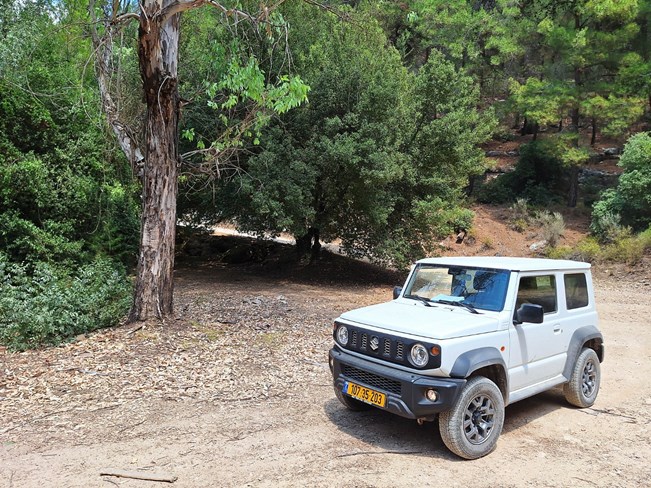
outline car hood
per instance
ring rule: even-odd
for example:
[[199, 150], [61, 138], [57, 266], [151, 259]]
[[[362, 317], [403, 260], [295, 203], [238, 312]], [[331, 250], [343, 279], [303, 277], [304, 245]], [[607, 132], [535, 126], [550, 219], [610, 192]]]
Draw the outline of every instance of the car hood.
[[439, 304], [431, 307], [410, 300], [408, 301], [395, 301], [369, 306], [344, 313], [340, 318], [355, 325], [364, 326], [371, 326], [398, 333], [414, 335], [427, 338], [440, 340], [492, 332], [498, 330], [498, 321], [494, 313], [489, 312], [478, 314], [472, 314], [465, 308], [449, 306]]

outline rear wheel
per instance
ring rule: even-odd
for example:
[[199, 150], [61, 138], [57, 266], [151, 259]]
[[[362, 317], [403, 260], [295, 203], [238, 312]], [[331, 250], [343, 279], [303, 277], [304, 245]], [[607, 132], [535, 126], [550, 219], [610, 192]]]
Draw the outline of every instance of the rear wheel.
[[336, 396], [343, 405], [350, 410], [355, 411], [362, 411], [370, 409], [371, 405], [365, 403], [351, 397], [343, 393], [340, 389], [335, 386], [334, 388]]
[[577, 359], [572, 372], [569, 382], [564, 385], [564, 394], [567, 401], [571, 404], [578, 407], [584, 408], [592, 406], [596, 400], [597, 395], [600, 387], [600, 378], [601, 376], [599, 359], [595, 351], [589, 348], [584, 348]]
[[439, 415], [439, 426], [442, 439], [450, 451], [465, 459], [476, 459], [486, 455], [493, 451], [503, 426], [504, 418], [504, 402], [501, 391], [493, 382], [486, 378], [478, 376], [470, 379], [464, 387], [459, 397], [451, 409]]

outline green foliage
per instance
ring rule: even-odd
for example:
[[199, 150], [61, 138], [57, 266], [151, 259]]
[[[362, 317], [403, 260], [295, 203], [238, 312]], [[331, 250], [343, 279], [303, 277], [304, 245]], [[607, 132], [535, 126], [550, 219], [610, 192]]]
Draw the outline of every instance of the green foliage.
[[41, 261], [65, 263], [70, 267], [89, 261], [99, 254], [109, 255], [129, 264], [134, 262], [139, 223], [135, 185], [123, 159], [116, 158], [99, 124], [99, 119], [90, 119], [88, 113], [79, 105], [82, 98], [90, 104], [98, 100], [92, 88], [82, 89], [81, 67], [77, 63], [87, 50], [87, 44], [77, 41], [75, 45], [61, 35], [61, 29], [44, 10], [29, 2], [14, 11], [13, 23], [0, 36], [0, 52], [7, 52], [7, 57], [0, 60], [0, 246], [13, 262], [28, 262], [32, 266]]
[[50, 5], [46, 2], [23, 2], [0, 14], [0, 251], [0, 342], [15, 350], [57, 343], [81, 333], [115, 324], [125, 313], [130, 301], [130, 285], [116, 260], [132, 265], [135, 256], [139, 226], [137, 190], [125, 161], [116, 156], [103, 131], [98, 114], [98, 97], [88, 78], [93, 73], [82, 69], [90, 53], [88, 42], [81, 40], [79, 27], [75, 24], [62, 28], [72, 14], [63, 4]]
[[565, 230], [565, 225], [563, 217], [560, 213], [556, 212], [553, 213], [545, 210], [538, 213], [535, 220], [537, 225], [540, 230], [540, 236], [546, 241], [549, 247], [556, 247]]
[[426, 255], [437, 255], [440, 251], [439, 242], [450, 235], [462, 229], [471, 229], [474, 214], [472, 211], [444, 201], [438, 197], [428, 201], [420, 200], [416, 201], [409, 215], [409, 224], [393, 232], [391, 239], [384, 240], [374, 250], [376, 254], [391, 262], [398, 267], [405, 267]]
[[10, 262], [5, 254], [0, 253], [0, 342], [15, 351], [46, 345], [56, 345], [79, 334], [114, 325], [129, 310], [131, 294], [131, 285], [125, 278], [124, 273], [116, 270], [112, 262], [100, 259], [85, 265], [74, 272], [44, 263], [37, 263], [33, 270]]
[[541, 125], [545, 125], [557, 122], [562, 118], [563, 109], [567, 109], [570, 96], [571, 96], [566, 85], [562, 83], [544, 81], [537, 78], [529, 77], [524, 84], [520, 84], [517, 80], [513, 79], [509, 80], [509, 87], [511, 94], [511, 102], [516, 110], [530, 121], [534, 121]]
[[185, 110], [181, 125], [183, 160], [189, 170], [181, 190], [185, 191], [187, 185], [202, 184], [201, 178], [191, 178], [197, 174], [212, 173], [212, 178], [226, 176], [219, 165], [232, 155], [260, 145], [261, 130], [277, 115], [286, 113], [307, 101], [310, 88], [298, 74], [291, 73], [284, 49], [287, 22], [278, 10], [272, 14], [273, 24], [263, 36], [248, 23], [229, 28], [230, 19], [209, 10], [202, 9], [196, 12], [189, 11], [182, 18], [184, 32], [191, 32], [191, 35], [182, 37], [180, 48], [180, 95], [193, 101]]
[[605, 242], [612, 242], [618, 235], [618, 228], [630, 226], [635, 232], [644, 229], [651, 224], [651, 135], [647, 133], [640, 133], [631, 137], [626, 144], [621, 158], [618, 164], [624, 168], [624, 173], [620, 176], [617, 188], [608, 190], [603, 193], [601, 198], [593, 207], [593, 216], [590, 230], [601, 240]]
[[583, 239], [573, 248], [566, 246], [559, 247], [547, 250], [547, 256], [551, 258], [562, 259], [570, 259], [591, 262], [614, 262], [625, 263], [631, 265], [637, 264], [647, 252], [651, 251], [651, 227], [637, 235], [632, 234], [630, 230], [625, 228], [620, 230], [616, 237], [610, 242], [603, 244], [595, 237], [590, 236]]
[[525, 43], [521, 41], [527, 32], [531, 32], [534, 28], [530, 19], [522, 16], [521, 7], [509, 0], [499, 0], [491, 2], [451, 2], [440, 0], [421, 0], [413, 3], [413, 10], [415, 14], [412, 18], [413, 29], [422, 39], [419, 44], [441, 51], [458, 68], [466, 69], [480, 84], [485, 95], [490, 97], [504, 89], [506, 81], [501, 73], [505, 67], [524, 54]]
[[505, 203], [514, 201], [518, 198], [524, 199], [533, 205], [546, 205], [560, 198], [557, 192], [562, 179], [564, 165], [559, 147], [552, 141], [546, 140], [539, 140], [521, 146], [519, 158], [514, 171], [500, 176], [489, 182], [479, 189], [477, 196], [479, 201], [487, 203]]
[[259, 145], [248, 158], [239, 158], [239, 175], [218, 182], [214, 197], [189, 196], [187, 216], [203, 222], [225, 219], [235, 220], [241, 229], [261, 234], [289, 232], [299, 238], [315, 227], [324, 241], [341, 239], [343, 250], [354, 256], [366, 255], [378, 260], [397, 262], [405, 255], [422, 254], [423, 249], [455, 229], [469, 227], [471, 213], [460, 209], [463, 188], [468, 184], [469, 177], [483, 172], [483, 153], [477, 146], [489, 137], [495, 125], [492, 111], [478, 112], [479, 92], [472, 79], [456, 69], [442, 54], [432, 51], [427, 61], [416, 74], [405, 68], [397, 51], [387, 46], [386, 36], [371, 18], [361, 16], [351, 23], [343, 23], [329, 14], [301, 4], [292, 4], [283, 9], [283, 16], [295, 27], [290, 32], [296, 70], [311, 88], [309, 104], [296, 108], [274, 121], [261, 133]]
[[592, 219], [590, 227], [591, 233], [598, 238], [601, 242], [608, 243], [612, 243], [621, 233], [623, 228], [620, 222], [621, 218], [616, 207], [615, 203], [618, 199], [617, 192], [612, 189], [604, 191], [600, 200], [593, 205], [592, 212]]

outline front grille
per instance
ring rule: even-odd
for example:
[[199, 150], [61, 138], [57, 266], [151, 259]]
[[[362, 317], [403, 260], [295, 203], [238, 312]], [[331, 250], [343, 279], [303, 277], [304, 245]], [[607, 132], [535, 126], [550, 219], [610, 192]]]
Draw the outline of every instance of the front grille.
[[[385, 361], [403, 365], [410, 368], [414, 367], [409, 360], [409, 352], [416, 342], [422, 343], [430, 351], [435, 344], [424, 341], [417, 341], [408, 339], [381, 331], [372, 331], [348, 324], [345, 324], [348, 330], [348, 343], [342, 346], [338, 341], [336, 335], [334, 338], [340, 346], [348, 350]], [[441, 354], [430, 355], [428, 364], [423, 369], [430, 369], [439, 368], [441, 363]], [[337, 326], [345, 325], [336, 323]]]
[[372, 373], [361, 370], [352, 366], [343, 364], [342, 367], [342, 373], [351, 379], [378, 389], [390, 392], [397, 395], [401, 395], [401, 382], [394, 380]]
[[404, 346], [402, 342], [398, 341], [397, 343], [396, 352], [396, 359], [402, 360], [404, 356], [403, 357], [404, 351]]

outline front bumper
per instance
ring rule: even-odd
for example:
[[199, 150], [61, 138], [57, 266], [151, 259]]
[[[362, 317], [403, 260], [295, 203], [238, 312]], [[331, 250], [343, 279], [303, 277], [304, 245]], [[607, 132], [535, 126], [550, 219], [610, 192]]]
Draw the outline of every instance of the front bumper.
[[[384, 409], [406, 418], [431, 420], [436, 414], [450, 409], [456, 400], [466, 382], [466, 379], [444, 378], [437, 378], [399, 370], [350, 355], [334, 347], [330, 352], [334, 387], [340, 391], [344, 389], [344, 382], [349, 381], [384, 393], [387, 397], [387, 402]], [[439, 398], [433, 402], [427, 399], [425, 394], [428, 389], [435, 389]]]

